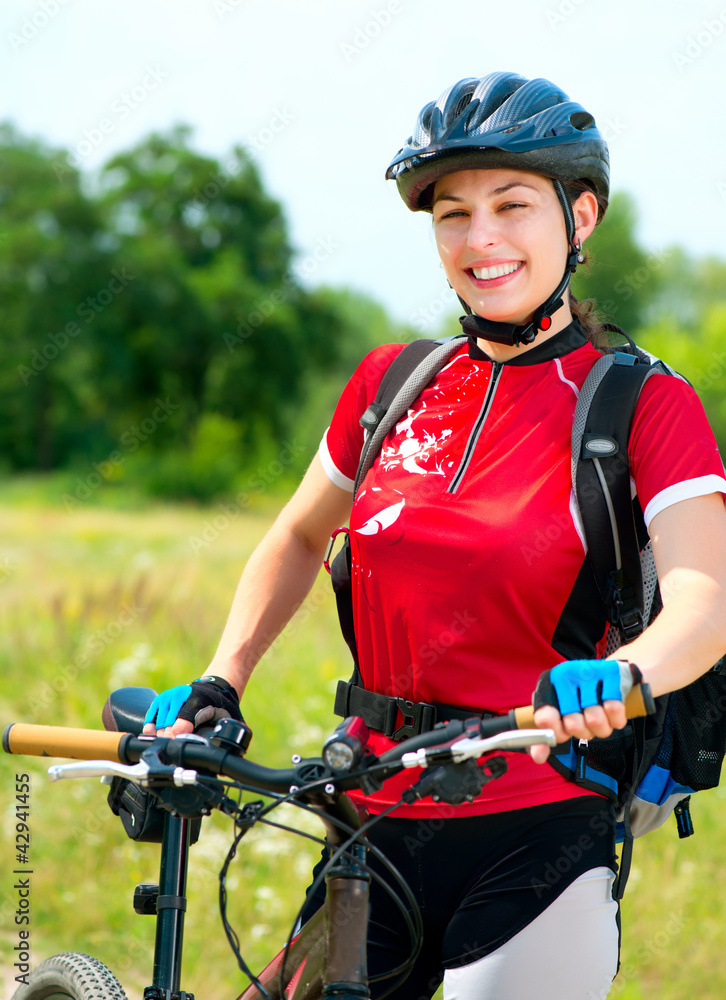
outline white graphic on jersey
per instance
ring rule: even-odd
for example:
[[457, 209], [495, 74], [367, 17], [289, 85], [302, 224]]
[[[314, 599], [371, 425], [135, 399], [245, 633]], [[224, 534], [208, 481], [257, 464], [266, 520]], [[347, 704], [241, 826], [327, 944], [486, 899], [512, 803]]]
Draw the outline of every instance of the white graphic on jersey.
[[555, 363], [559, 378], [565, 383], [570, 386], [574, 393], [576, 398], [579, 398], [579, 390], [576, 384], [566, 377], [563, 370], [562, 363], [560, 358], [556, 358]]
[[405, 499], [398, 503], [385, 508], [372, 517], [367, 520], [360, 528], [356, 529], [356, 533], [366, 535], [372, 535], [381, 532], [395, 523], [402, 511], [405, 504]]
[[421, 475], [432, 474], [445, 475], [439, 461], [434, 468], [423, 468], [418, 461], [426, 461], [434, 453], [440, 450], [443, 443], [452, 433], [451, 428], [444, 427], [438, 436], [425, 430], [422, 437], [417, 436], [413, 428], [414, 420], [425, 413], [426, 407], [424, 403], [419, 410], [409, 410], [406, 417], [395, 426], [397, 435], [405, 435], [401, 441], [400, 437], [393, 445], [382, 448], [380, 465], [383, 470], [390, 470], [400, 464], [402, 469], [410, 473]]

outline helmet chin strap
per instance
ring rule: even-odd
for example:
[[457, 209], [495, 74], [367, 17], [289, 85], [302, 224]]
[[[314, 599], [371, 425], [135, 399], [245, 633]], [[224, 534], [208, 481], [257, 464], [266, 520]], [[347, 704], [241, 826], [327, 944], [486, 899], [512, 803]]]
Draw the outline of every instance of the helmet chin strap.
[[464, 332], [472, 336], [505, 345], [517, 347], [532, 343], [539, 331], [546, 331], [551, 327], [553, 314], [563, 305], [565, 292], [569, 283], [571, 274], [576, 270], [580, 250], [575, 243], [576, 229], [572, 205], [562, 182], [556, 178], [553, 183], [564, 213], [569, 250], [564, 275], [556, 288], [544, 303], [535, 310], [530, 321], [524, 325], [509, 324], [493, 321], [473, 313], [469, 305], [459, 296], [459, 300], [468, 314], [459, 319]]

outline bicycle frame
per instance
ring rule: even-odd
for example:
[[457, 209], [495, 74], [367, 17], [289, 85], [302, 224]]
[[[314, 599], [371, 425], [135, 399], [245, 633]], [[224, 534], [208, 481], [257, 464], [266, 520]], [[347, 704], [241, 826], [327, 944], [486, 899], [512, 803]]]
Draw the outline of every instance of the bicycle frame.
[[[370, 996], [367, 983], [366, 950], [368, 915], [369, 877], [359, 862], [364, 860], [365, 848], [357, 844], [352, 853], [358, 857], [341, 856], [326, 877], [326, 903], [311, 917], [290, 942], [257, 977], [271, 996], [283, 1000], [310, 1000], [317, 997], [335, 997], [341, 1000], [359, 1000]], [[263, 995], [253, 982], [236, 1000], [261, 1000]], [[286, 977], [282, 981], [283, 964]]]
[[[309, 1000], [313, 997], [334, 996], [343, 1000], [359, 1000], [368, 996], [365, 945], [367, 934], [369, 876], [361, 864], [365, 859], [365, 846], [357, 845], [351, 850], [352, 857], [343, 854], [327, 875], [326, 902], [258, 976], [267, 993], [276, 1000]], [[193, 1000], [193, 995], [180, 989], [189, 841], [189, 820], [166, 813], [161, 850], [158, 894], [148, 892], [143, 895], [148, 906], [155, 904], [156, 926], [152, 984], [144, 990], [143, 1000]], [[263, 995], [253, 982], [236, 1000], [262, 1000]]]
[[[338, 858], [326, 876], [325, 903], [257, 977], [267, 994], [281, 1000], [309, 1000], [313, 997], [333, 995], [343, 1000], [359, 1000], [368, 997], [365, 942], [367, 938], [368, 902], [370, 877], [364, 868], [366, 848], [358, 843]], [[157, 913], [152, 985], [144, 990], [144, 1000], [194, 1000], [192, 995], [180, 990], [187, 873], [190, 842], [190, 821], [166, 811], [162, 838], [158, 892], [145, 892], [141, 912]], [[150, 689], [125, 688], [113, 693], [103, 714], [108, 727], [121, 722], [125, 730], [139, 734], [145, 712], [154, 694]], [[326, 831], [326, 841], [332, 853], [346, 838], [335, 818], [355, 829], [361, 826], [360, 817], [345, 796], [331, 804], [320, 803], [317, 808]], [[262, 1000], [264, 995], [254, 982], [237, 999]]]
[[[533, 709], [524, 707], [501, 717], [447, 723], [383, 753], [370, 766], [349, 775], [329, 770], [322, 759], [294, 760], [293, 770], [267, 768], [242, 759], [234, 742], [219, 735], [216, 743], [196, 738], [160, 741], [166, 758], [161, 762], [153, 737], [138, 737], [131, 732], [79, 730], [19, 723], [6, 726], [1, 742], [7, 753], [76, 758], [88, 764], [51, 767], [52, 776], [80, 776], [79, 772], [137, 778], [142, 763], [147, 777], [171, 779], [177, 787], [197, 784], [197, 767], [206, 775], [225, 774], [234, 780], [284, 801], [290, 793], [305, 790], [306, 801], [321, 815], [334, 859], [327, 878], [326, 903], [253, 983], [236, 1000], [311, 1000], [320, 996], [348, 1000], [365, 1000], [368, 996], [366, 961], [369, 877], [365, 863], [365, 844], [355, 842], [355, 831], [364, 832], [363, 821], [343, 789], [361, 787], [361, 774], [383, 781], [407, 766], [428, 769], [411, 791], [417, 798], [436, 792], [448, 771], [445, 765], [476, 761], [479, 757], [505, 750], [523, 749], [537, 743], [555, 744], [553, 731], [528, 729]], [[162, 838], [159, 886], [137, 888], [138, 912], [157, 914], [152, 985], [144, 989], [144, 1000], [194, 1000], [193, 995], [179, 989], [191, 820], [166, 812]], [[243, 831], [246, 819], [234, 802], [218, 792], [205, 799], [235, 818]], [[625, 703], [631, 717], [647, 714], [648, 702], [644, 685]], [[446, 793], [472, 798], [469, 786], [456, 787]], [[407, 886], [402, 884], [407, 900], [415, 906]], [[491, 769], [487, 781], [504, 772]], [[488, 758], [485, 769], [502, 758]], [[96, 961], [85, 956], [74, 956], [87, 963]], [[197, 815], [195, 806], [187, 815]]]

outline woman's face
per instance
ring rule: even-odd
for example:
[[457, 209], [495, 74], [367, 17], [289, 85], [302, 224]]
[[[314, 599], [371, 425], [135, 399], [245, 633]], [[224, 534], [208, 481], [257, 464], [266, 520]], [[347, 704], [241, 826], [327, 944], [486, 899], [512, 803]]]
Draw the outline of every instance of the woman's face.
[[[530, 320], [534, 310], [548, 298], [562, 278], [567, 256], [567, 242], [564, 215], [551, 180], [538, 174], [508, 169], [475, 169], [448, 174], [435, 184], [433, 206], [434, 229], [439, 253], [449, 283], [475, 313], [491, 320], [522, 325]], [[570, 320], [569, 307], [565, 318], [558, 326], [564, 326]]]

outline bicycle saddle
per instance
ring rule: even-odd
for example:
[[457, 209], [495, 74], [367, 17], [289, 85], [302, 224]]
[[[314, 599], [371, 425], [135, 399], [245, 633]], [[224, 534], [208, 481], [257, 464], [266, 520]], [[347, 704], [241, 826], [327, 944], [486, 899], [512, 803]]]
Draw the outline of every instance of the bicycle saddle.
[[135, 735], [140, 735], [143, 728], [146, 713], [157, 692], [151, 688], [143, 687], [125, 687], [112, 692], [109, 696], [103, 708], [102, 717], [104, 728], [109, 731], [129, 732]]

